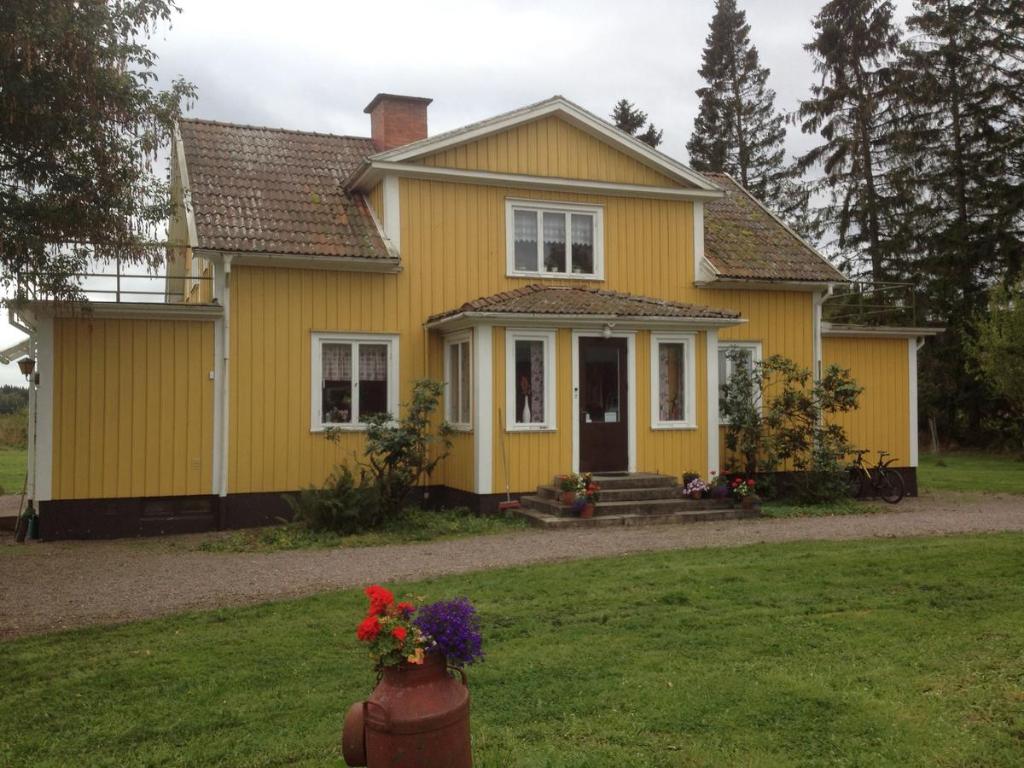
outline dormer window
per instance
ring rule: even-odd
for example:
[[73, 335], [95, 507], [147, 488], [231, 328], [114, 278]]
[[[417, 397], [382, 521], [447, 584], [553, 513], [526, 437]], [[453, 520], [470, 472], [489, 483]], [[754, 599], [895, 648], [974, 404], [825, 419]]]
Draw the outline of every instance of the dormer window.
[[603, 234], [601, 206], [514, 200], [507, 200], [506, 206], [508, 276], [568, 278], [577, 279], [603, 279]]

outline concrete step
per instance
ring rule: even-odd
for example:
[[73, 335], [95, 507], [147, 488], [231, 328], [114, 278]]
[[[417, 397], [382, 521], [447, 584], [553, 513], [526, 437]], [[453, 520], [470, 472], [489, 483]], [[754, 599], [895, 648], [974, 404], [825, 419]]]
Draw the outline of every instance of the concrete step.
[[[677, 485], [676, 477], [650, 473], [640, 473], [605, 475], [595, 473], [592, 478], [601, 486], [602, 490], [666, 487]], [[557, 487], [559, 478], [555, 475], [552, 484]]]
[[[681, 498], [641, 500], [606, 501], [602, 495], [602, 500], [595, 505], [595, 517], [610, 515], [642, 515], [711, 510], [730, 510], [735, 506], [731, 500], [703, 499], [699, 501]], [[538, 495], [520, 497], [521, 504], [529, 508], [554, 516], [576, 517], [571, 505], [563, 505], [558, 498], [549, 498]]]
[[529, 508], [521, 508], [515, 512], [523, 517], [533, 526], [548, 529], [561, 529], [651, 525], [707, 522], [760, 517], [759, 509], [744, 509], [737, 506], [729, 509], [719, 509], [671, 512], [652, 514], [613, 514], [598, 516], [587, 519], [554, 515]]
[[[601, 501], [651, 500], [683, 498], [682, 493], [683, 489], [679, 486], [660, 486], [649, 488], [607, 488], [602, 484], [600, 495]], [[556, 500], [561, 497], [561, 491], [555, 486], [539, 486], [536, 495], [544, 498]]]

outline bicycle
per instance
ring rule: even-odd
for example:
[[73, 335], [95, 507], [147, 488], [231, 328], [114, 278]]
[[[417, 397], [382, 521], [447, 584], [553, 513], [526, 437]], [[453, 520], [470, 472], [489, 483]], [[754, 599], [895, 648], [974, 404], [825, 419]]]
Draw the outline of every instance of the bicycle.
[[852, 452], [856, 457], [848, 472], [848, 488], [851, 496], [855, 498], [863, 498], [868, 488], [872, 489], [875, 495], [890, 504], [897, 504], [904, 496], [906, 491], [903, 479], [900, 473], [889, 468], [896, 458], [884, 461], [885, 457], [891, 455], [887, 452], [880, 450], [877, 464], [871, 468], [864, 464], [863, 457], [869, 450], [856, 450]]

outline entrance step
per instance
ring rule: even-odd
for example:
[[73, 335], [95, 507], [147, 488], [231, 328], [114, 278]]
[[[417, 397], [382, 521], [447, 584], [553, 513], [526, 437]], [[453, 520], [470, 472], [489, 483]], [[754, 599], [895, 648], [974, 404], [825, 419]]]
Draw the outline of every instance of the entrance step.
[[[595, 506], [594, 516], [622, 514], [661, 514], [679, 511], [712, 510], [732, 509], [734, 504], [731, 500], [703, 499], [698, 501], [680, 497], [665, 499], [605, 501], [604, 490], [601, 499]], [[558, 498], [548, 498], [538, 495], [520, 497], [520, 503], [524, 506], [553, 515], [568, 516], [575, 516], [572, 505], [563, 505]]]
[[[663, 487], [672, 487], [677, 486], [676, 479], [672, 476], [650, 473], [622, 473], [618, 474], [594, 474], [593, 479], [601, 486], [602, 491], [606, 490]], [[558, 475], [553, 478], [553, 485], [557, 487], [558, 483]]]
[[[601, 501], [643, 500], [683, 499], [683, 488], [673, 485], [659, 486], [647, 488], [607, 488], [602, 482], [600, 495]], [[561, 491], [555, 486], [539, 486], [536, 495], [546, 499], [556, 500], [561, 497]]]
[[613, 514], [598, 516], [587, 519], [549, 514], [525, 507], [518, 510], [518, 514], [523, 517], [533, 526], [552, 530], [572, 528], [587, 528], [621, 526], [634, 526], [668, 524], [708, 522], [760, 517], [760, 512], [756, 509], [743, 509], [737, 506], [727, 509], [719, 509], [648, 514]]

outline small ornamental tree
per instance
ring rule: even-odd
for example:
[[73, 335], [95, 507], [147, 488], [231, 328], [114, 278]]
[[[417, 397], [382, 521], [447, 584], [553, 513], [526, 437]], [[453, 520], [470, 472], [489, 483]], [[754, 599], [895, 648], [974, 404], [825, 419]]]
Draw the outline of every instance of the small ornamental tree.
[[743, 472], [751, 478], [760, 472], [773, 472], [786, 465], [806, 476], [797, 491], [809, 501], [819, 501], [838, 497], [844, 490], [842, 460], [851, 448], [844, 430], [829, 417], [856, 409], [861, 389], [852, 378], [849, 371], [834, 365], [829, 366], [818, 381], [814, 381], [810, 371], [779, 354], [749, 366], [741, 352], [730, 353], [735, 370], [725, 384], [720, 413], [727, 424], [726, 447], [741, 458]]
[[[401, 511], [412, 491], [422, 478], [429, 477], [437, 465], [450, 453], [452, 428], [443, 420], [434, 432], [433, 417], [438, 408], [444, 385], [439, 382], [423, 379], [414, 383], [411, 401], [405, 406], [405, 414], [397, 420], [390, 414], [376, 414], [366, 419], [367, 434], [364, 466], [377, 492], [382, 520], [392, 518]], [[328, 430], [328, 436], [334, 440], [340, 434], [338, 430]]]

